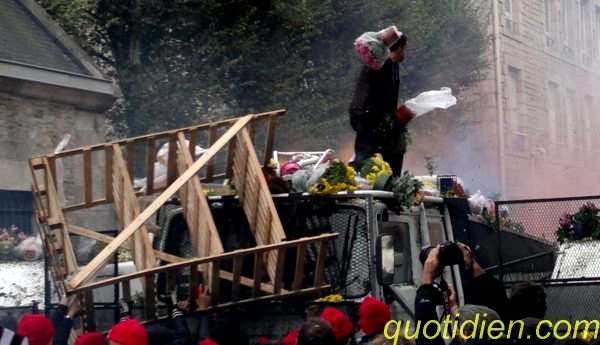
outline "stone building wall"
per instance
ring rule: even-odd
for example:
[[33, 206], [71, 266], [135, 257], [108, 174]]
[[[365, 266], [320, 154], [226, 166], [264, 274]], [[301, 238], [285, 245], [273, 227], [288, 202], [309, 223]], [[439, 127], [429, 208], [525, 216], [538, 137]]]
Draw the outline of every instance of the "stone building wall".
[[[28, 163], [29, 157], [39, 154], [44, 154], [52, 152], [65, 134], [71, 134], [71, 139], [67, 148], [77, 147], [100, 143], [105, 141], [105, 118], [104, 114], [78, 109], [72, 106], [38, 99], [28, 98], [0, 92], [0, 164], [2, 171], [0, 182], [0, 189], [30, 191], [32, 182], [31, 174]], [[116, 222], [114, 213], [109, 205], [74, 214], [67, 219], [77, 224], [98, 230], [107, 229], [115, 229]], [[77, 196], [73, 195], [82, 190], [83, 176], [82, 162], [63, 160], [64, 174], [65, 198], [69, 200]], [[103, 175], [103, 172], [95, 172], [95, 176]]]

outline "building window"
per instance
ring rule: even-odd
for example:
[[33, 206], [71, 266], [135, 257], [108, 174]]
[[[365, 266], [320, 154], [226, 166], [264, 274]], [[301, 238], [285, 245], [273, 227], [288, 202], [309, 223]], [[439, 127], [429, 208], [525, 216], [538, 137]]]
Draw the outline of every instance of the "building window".
[[34, 211], [33, 196], [31, 191], [0, 190], [0, 229], [8, 229], [13, 226], [13, 225], [26, 234], [31, 234], [33, 231], [33, 217]]
[[544, 20], [545, 42], [545, 46], [553, 49], [557, 49], [557, 41], [558, 33], [556, 17], [557, 10], [556, 9], [556, 0], [544, 0]]
[[585, 138], [586, 146], [587, 151], [597, 151], [600, 143], [600, 133], [598, 130], [598, 122], [594, 113], [594, 98], [589, 95], [585, 95], [584, 100], [584, 116], [586, 132]]
[[568, 125], [568, 131], [569, 141], [572, 147], [577, 148], [582, 148], [584, 143], [585, 130], [584, 125], [583, 119], [580, 117], [581, 113], [578, 108], [577, 97], [576, 91], [572, 89], [567, 89], [566, 97], [567, 97], [565, 104], [567, 109], [566, 116], [567, 118], [565, 119]]
[[511, 66], [508, 66], [507, 95], [507, 103], [509, 116], [509, 120], [511, 131], [521, 134], [526, 134], [526, 127], [525, 118], [521, 109], [523, 109], [523, 92], [521, 70]]
[[561, 37], [563, 48], [563, 55], [569, 58], [574, 58], [575, 46], [575, 36], [576, 32], [574, 27], [577, 21], [574, 15], [573, 0], [563, 0], [560, 14], [561, 32]]
[[548, 111], [549, 119], [548, 117], [549, 129], [550, 135], [553, 141], [562, 144], [566, 144], [566, 126], [564, 124], [560, 124], [562, 119], [564, 122], [564, 118], [558, 118], [564, 116], [564, 112], [562, 108], [562, 101], [560, 92], [559, 85], [553, 82], [548, 82]]
[[518, 0], [504, 0], [505, 28], [509, 31], [515, 33], [519, 33], [518, 22]]
[[600, 57], [600, 44], [599, 46], [600, 38], [600, 6], [595, 6], [594, 17], [594, 27], [593, 34], [592, 47], [593, 61], [597, 63]]
[[579, 21], [581, 29], [580, 31], [581, 53], [581, 58], [582, 64], [587, 66], [591, 65], [592, 59], [592, 30], [593, 32], [591, 18], [592, 12], [590, 0], [580, 0], [580, 19]]

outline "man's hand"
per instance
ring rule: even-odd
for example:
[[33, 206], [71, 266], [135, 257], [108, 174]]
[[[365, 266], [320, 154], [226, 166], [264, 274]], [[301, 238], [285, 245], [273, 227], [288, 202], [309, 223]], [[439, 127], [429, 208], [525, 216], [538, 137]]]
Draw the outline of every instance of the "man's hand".
[[433, 282], [440, 274], [438, 270], [439, 263], [439, 259], [440, 245], [437, 245], [436, 247], [430, 250], [427, 258], [423, 266], [422, 284], [432, 284]]
[[463, 255], [463, 258], [466, 270], [471, 270], [473, 267], [473, 262], [474, 260], [472, 255], [471, 250], [468, 246], [460, 242], [456, 242], [456, 243], [458, 247], [461, 251]]
[[465, 263], [465, 268], [468, 272], [472, 270], [474, 277], [478, 277], [485, 273], [485, 271], [478, 263], [473, 256], [470, 248], [466, 245], [460, 242], [456, 242], [458, 247], [460, 248], [463, 254], [463, 258]]

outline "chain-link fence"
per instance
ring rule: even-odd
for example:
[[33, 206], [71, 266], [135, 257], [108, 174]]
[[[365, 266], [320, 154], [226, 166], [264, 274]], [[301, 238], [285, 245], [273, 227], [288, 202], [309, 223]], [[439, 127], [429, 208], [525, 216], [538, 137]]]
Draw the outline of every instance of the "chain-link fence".
[[487, 248], [493, 258], [487, 264], [488, 271], [498, 276], [508, 287], [517, 282], [528, 280], [535, 281], [544, 286], [547, 296], [548, 311], [546, 317], [551, 320], [567, 319], [571, 321], [597, 319], [600, 315], [600, 306], [597, 297], [600, 292], [600, 242], [592, 238], [600, 234], [600, 222], [597, 205], [600, 205], [600, 196], [508, 201], [496, 202], [496, 213], [495, 226], [488, 227], [488, 231], [500, 230], [490, 237], [495, 244], [489, 243]]

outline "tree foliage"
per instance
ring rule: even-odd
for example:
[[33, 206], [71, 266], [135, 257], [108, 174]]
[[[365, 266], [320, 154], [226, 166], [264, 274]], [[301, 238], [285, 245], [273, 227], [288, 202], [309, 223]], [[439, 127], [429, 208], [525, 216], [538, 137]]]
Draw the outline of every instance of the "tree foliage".
[[[258, 1], [236, 0], [39, 0], [40, 4], [119, 82], [124, 97], [109, 115], [119, 135], [134, 135], [215, 120], [245, 113], [288, 108], [282, 127], [297, 149], [312, 149], [335, 145], [341, 133], [348, 131], [347, 111], [360, 65], [352, 46], [355, 38], [365, 31], [375, 31], [395, 23], [409, 38], [409, 52], [403, 67], [401, 99], [405, 99], [422, 91], [447, 86], [457, 89], [468, 87], [480, 78], [485, 66], [484, 54], [487, 44], [485, 18], [472, 0], [435, 1], [429, 0], [364, 1], [360, 0], [276, 0]], [[291, 148], [291, 143], [282, 144]]]

